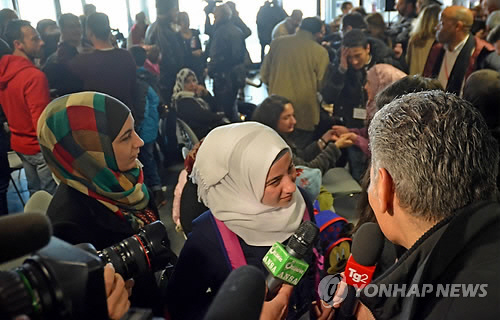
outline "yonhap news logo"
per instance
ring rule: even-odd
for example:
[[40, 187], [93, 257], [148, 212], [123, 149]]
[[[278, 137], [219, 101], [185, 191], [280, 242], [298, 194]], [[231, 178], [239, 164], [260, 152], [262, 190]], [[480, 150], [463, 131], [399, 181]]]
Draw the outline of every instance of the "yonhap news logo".
[[318, 294], [321, 300], [332, 306], [339, 304], [346, 298], [348, 292], [346, 283], [343, 278], [342, 274], [336, 274], [334, 275], [328, 275], [321, 280], [318, 287]]
[[[487, 296], [487, 290], [488, 284], [419, 284], [421, 285], [415, 284], [410, 285], [404, 284], [368, 284], [363, 289], [363, 294], [368, 297], [420, 297], [433, 296], [437, 298], [449, 298], [468, 297], [473, 298], [477, 297], [482, 298]], [[361, 291], [357, 290], [356, 296], [359, 297]]]
[[[409, 285], [405, 284], [366, 284], [360, 281], [360, 285], [353, 285], [356, 293], [356, 297], [360, 297], [361, 291], [365, 297], [384, 297], [389, 298], [400, 297], [404, 298], [413, 297], [427, 297], [432, 296], [438, 298], [456, 298], [460, 297], [471, 298], [483, 298], [487, 296], [488, 284], [413, 284]], [[345, 278], [341, 273], [324, 277], [321, 281], [318, 287], [318, 293], [321, 300], [332, 306], [339, 304], [346, 298], [348, 292]]]

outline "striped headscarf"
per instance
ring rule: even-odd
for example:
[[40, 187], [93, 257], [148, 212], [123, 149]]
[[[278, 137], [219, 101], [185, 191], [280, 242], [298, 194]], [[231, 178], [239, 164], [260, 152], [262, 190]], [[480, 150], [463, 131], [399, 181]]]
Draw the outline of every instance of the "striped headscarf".
[[125, 172], [119, 171], [112, 144], [130, 114], [130, 110], [120, 101], [108, 95], [95, 92], [81, 92], [60, 97], [49, 104], [39, 118], [37, 129], [38, 137], [45, 160], [55, 175], [65, 184], [97, 200], [117, 215], [129, 221], [135, 230], [155, 220], [155, 216], [147, 207], [149, 200], [149, 195], [146, 187], [143, 182], [143, 172], [139, 161], [134, 168]]

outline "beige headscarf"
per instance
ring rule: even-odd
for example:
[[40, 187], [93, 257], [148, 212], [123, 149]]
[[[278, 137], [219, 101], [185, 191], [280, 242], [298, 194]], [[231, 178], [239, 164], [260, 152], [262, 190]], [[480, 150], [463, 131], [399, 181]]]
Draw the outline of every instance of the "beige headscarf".
[[264, 194], [265, 184], [268, 172], [273, 162], [282, 149], [290, 149], [283, 139], [272, 129], [264, 125], [254, 122], [246, 122], [218, 127], [210, 132], [205, 139], [198, 152], [191, 177], [198, 186], [198, 194], [200, 198], [216, 218], [224, 222], [228, 228], [242, 238], [247, 244], [257, 246], [269, 246], [277, 242], [283, 242], [293, 234], [301, 223], [306, 206], [300, 191], [296, 190], [288, 208], [275, 208], [262, 204], [261, 200]]

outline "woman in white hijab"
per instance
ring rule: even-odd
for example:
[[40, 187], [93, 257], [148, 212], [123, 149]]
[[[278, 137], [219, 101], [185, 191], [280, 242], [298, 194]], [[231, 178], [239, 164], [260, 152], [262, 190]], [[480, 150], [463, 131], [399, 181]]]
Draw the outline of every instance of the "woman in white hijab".
[[[296, 174], [289, 147], [275, 131], [268, 127], [254, 121], [218, 127], [208, 134], [198, 152], [191, 177], [198, 187], [199, 198], [210, 209], [193, 222], [193, 230], [181, 252], [178, 262], [167, 287], [167, 303], [171, 319], [202, 319], [215, 294], [231, 270], [245, 264], [253, 265], [263, 270], [262, 259], [272, 245], [277, 242], [283, 243], [294, 233], [303, 220], [313, 219], [313, 214], [302, 193], [295, 185]], [[309, 309], [310, 303], [313, 299], [314, 286], [312, 274], [303, 277], [294, 291], [291, 303], [295, 301], [297, 308], [289, 308], [289, 318], [297, 318]]]

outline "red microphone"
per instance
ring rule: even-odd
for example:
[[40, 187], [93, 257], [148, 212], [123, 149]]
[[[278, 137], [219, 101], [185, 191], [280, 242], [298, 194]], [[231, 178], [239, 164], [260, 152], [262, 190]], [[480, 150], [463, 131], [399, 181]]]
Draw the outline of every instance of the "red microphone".
[[351, 255], [348, 260], [345, 270], [345, 281], [348, 285], [347, 288], [348, 292], [345, 300], [343, 301], [335, 320], [340, 320], [353, 319], [358, 300], [355, 293], [370, 283], [376, 268], [375, 264], [378, 261], [383, 249], [384, 243], [384, 239], [381, 231], [379, 227], [376, 223], [364, 223], [354, 235], [352, 244]]
[[361, 289], [371, 282], [374, 273], [376, 268], [375, 265], [371, 266], [365, 266], [355, 261], [353, 255], [351, 255], [346, 265], [345, 272], [345, 280], [347, 284], [356, 288], [357, 289]]

